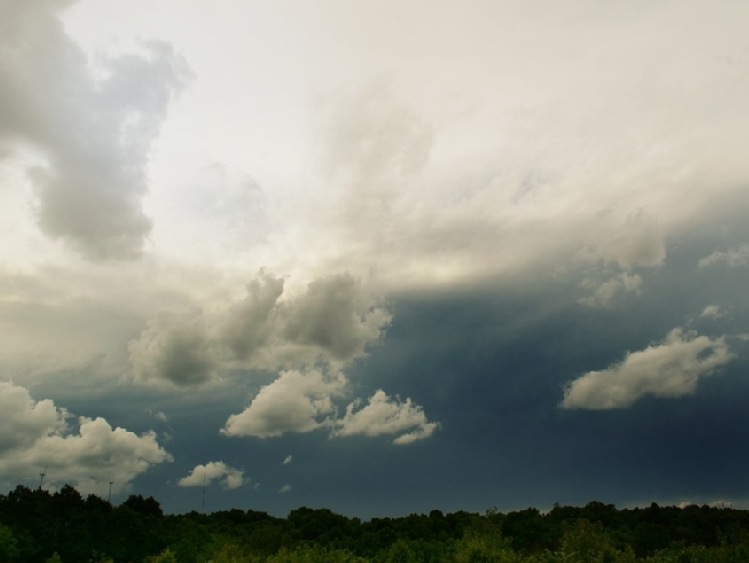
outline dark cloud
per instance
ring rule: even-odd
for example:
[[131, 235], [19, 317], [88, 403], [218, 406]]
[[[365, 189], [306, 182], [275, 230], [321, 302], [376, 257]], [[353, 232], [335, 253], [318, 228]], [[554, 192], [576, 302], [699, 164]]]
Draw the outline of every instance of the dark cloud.
[[137, 339], [129, 343], [130, 359], [134, 380], [141, 383], [155, 383], [166, 382], [180, 386], [203, 384], [209, 382], [217, 377], [218, 360], [213, 345], [208, 336], [201, 313], [197, 312], [193, 314], [181, 315], [160, 314]]
[[29, 174], [38, 196], [37, 219], [40, 227], [49, 236], [62, 239], [78, 252], [91, 259], [122, 259], [138, 257], [152, 223], [142, 210], [141, 199], [147, 190], [146, 164], [149, 148], [173, 96], [183, 85], [188, 74], [185, 64], [165, 42], [144, 42], [141, 54], [119, 56], [103, 61], [105, 78], [97, 80], [85, 55], [67, 35], [58, 15], [71, 2], [3, 2], [0, 6], [0, 18], [3, 22], [0, 45], [0, 144], [23, 151], [28, 146], [40, 155], [42, 164], [30, 166]]
[[277, 302], [283, 291], [283, 280], [261, 270], [256, 279], [250, 282], [247, 287], [247, 297], [241, 302], [232, 308], [227, 315], [221, 334], [222, 341], [228, 346], [239, 360], [247, 360], [257, 349], [265, 344], [274, 329], [274, 321], [276, 314]]
[[377, 340], [390, 321], [390, 315], [382, 308], [374, 306], [371, 302], [365, 299], [358, 282], [349, 274], [331, 276], [311, 282], [308, 286], [307, 292], [290, 305], [283, 335], [292, 342], [316, 347], [336, 360], [348, 360], [363, 354], [366, 345]]

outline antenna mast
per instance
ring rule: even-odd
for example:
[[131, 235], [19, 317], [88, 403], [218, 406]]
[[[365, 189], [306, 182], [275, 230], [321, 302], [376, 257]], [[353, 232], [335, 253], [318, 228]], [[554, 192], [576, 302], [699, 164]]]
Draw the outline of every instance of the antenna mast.
[[112, 486], [114, 483], [114, 477], [108, 482], [109, 484], [108, 503], [112, 504], [111, 503], [111, 498]]
[[42, 489], [43, 481], [44, 477], [46, 476], [46, 472], [47, 468], [45, 466], [45, 469], [39, 473], [40, 478], [40, 482], [39, 489], [40, 491]]

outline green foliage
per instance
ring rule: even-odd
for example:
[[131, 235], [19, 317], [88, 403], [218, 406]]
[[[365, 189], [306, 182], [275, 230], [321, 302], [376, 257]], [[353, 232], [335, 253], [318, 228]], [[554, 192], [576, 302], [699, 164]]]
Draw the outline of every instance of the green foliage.
[[4, 525], [0, 525], [0, 562], [4, 563], [7, 562], [16, 561], [20, 556], [20, 551], [18, 547], [18, 543], [10, 528]]
[[491, 507], [483, 515], [461, 511], [444, 515], [440, 510], [398, 518], [376, 518], [364, 522], [323, 509], [298, 508], [286, 518], [276, 518], [264, 512], [236, 509], [208, 514], [165, 515], [154, 498], [133, 495], [117, 507], [91, 494], [85, 500], [73, 487], [65, 486], [55, 493], [20, 486], [0, 498], [0, 563], [111, 563], [132, 562], [155, 563], [365, 563], [423, 562], [568, 563], [700, 562], [721, 563], [749, 562], [749, 512], [707, 506], [682, 508], [653, 505], [643, 509], [617, 510], [613, 505], [593, 502], [583, 507], [556, 506], [546, 514], [531, 508], [503, 514]]

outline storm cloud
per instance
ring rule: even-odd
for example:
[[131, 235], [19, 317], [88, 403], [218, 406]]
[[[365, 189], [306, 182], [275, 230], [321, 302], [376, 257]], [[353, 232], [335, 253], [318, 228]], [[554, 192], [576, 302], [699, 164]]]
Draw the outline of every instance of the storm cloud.
[[91, 259], [130, 259], [140, 255], [143, 243], [151, 230], [152, 222], [143, 212], [141, 200], [148, 188], [147, 165], [150, 146], [172, 98], [181, 89], [189, 74], [186, 66], [168, 43], [155, 41], [141, 43], [140, 53], [103, 59], [97, 72], [82, 50], [69, 38], [59, 18], [60, 12], [75, 2], [6, 2], [0, 4], [0, 139], [1, 155], [25, 162], [36, 197], [36, 216], [39, 227], [50, 237], [62, 239], [78, 252]]

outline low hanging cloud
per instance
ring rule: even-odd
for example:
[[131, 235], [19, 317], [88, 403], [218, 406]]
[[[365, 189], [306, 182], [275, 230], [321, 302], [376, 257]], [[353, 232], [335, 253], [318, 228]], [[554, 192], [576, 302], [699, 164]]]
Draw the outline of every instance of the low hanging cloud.
[[356, 410], [360, 406], [361, 400], [355, 401], [348, 405], [344, 417], [336, 421], [335, 429], [332, 435], [339, 437], [357, 435], [375, 436], [386, 435], [398, 435], [392, 442], [398, 445], [409, 444], [416, 441], [430, 437], [439, 426], [438, 423], [428, 421], [422, 407], [413, 404], [409, 397], [404, 402], [398, 398], [392, 399], [383, 390], [379, 390], [370, 397], [366, 406]]
[[[358, 399], [349, 404], [343, 417], [338, 419], [333, 399], [344, 392], [347, 382], [341, 374], [334, 380], [317, 371], [306, 373], [291, 371], [282, 373], [276, 381], [262, 388], [250, 405], [241, 413], [230, 416], [221, 433], [227, 436], [239, 436], [263, 438], [278, 437], [289, 432], [304, 433], [322, 429], [329, 429], [331, 438], [359, 435], [371, 436], [394, 435], [393, 444], [404, 445], [430, 437], [440, 425], [428, 420], [421, 406], [416, 405], [409, 399], [392, 398], [379, 389], [360, 410], [356, 410], [362, 403]], [[293, 457], [287, 456], [282, 464], [291, 463]]]
[[336, 411], [331, 397], [341, 394], [346, 384], [345, 378], [341, 375], [330, 377], [318, 370], [303, 372], [296, 370], [290, 370], [281, 373], [275, 381], [261, 388], [258, 394], [244, 411], [229, 417], [221, 433], [227, 436], [249, 436], [261, 438], [277, 437], [288, 432], [306, 433], [331, 425], [331, 417]]
[[623, 361], [604, 370], [588, 372], [567, 385], [561, 407], [568, 409], [611, 409], [628, 407], [641, 397], [648, 395], [673, 398], [694, 393], [700, 378], [711, 375], [734, 358], [723, 337], [714, 339], [678, 328], [671, 330], [662, 343], [652, 345], [643, 350], [627, 354]]
[[138, 339], [130, 342], [129, 349], [133, 377], [135, 382], [156, 384], [169, 383], [179, 386], [204, 384], [217, 378], [218, 360], [212, 344], [207, 335], [202, 316], [199, 311], [188, 315], [174, 315], [162, 314], [152, 321]]
[[194, 386], [219, 381], [222, 369], [236, 368], [277, 371], [290, 368], [305, 369], [320, 363], [339, 367], [365, 355], [368, 346], [379, 340], [390, 323], [392, 317], [355, 278], [347, 274], [333, 275], [311, 282], [304, 293], [284, 297], [284, 280], [262, 270], [248, 285], [246, 298], [231, 304], [222, 312], [209, 316], [198, 310], [187, 313], [162, 313], [152, 320], [140, 336], [129, 343], [130, 362], [135, 383], [153, 385]]
[[26, 388], [7, 382], [0, 382], [0, 481], [9, 486], [28, 480], [29, 476], [38, 474], [41, 469], [46, 470], [45, 483], [54, 487], [67, 483], [83, 491], [104, 495], [108, 492], [109, 481], [114, 481], [112, 490], [116, 493], [127, 490], [132, 480], [154, 465], [172, 461], [172, 456], [158, 444], [155, 433], [151, 432], [139, 435], [122, 428], [114, 428], [103, 418], [78, 417], [76, 425], [68, 424], [71, 415], [64, 409], [57, 407], [52, 400], [34, 400]]
[[720, 264], [724, 264], [730, 267], [737, 267], [749, 264], [749, 244], [745, 244], [740, 246], [734, 247], [726, 251], [717, 251], [704, 258], [700, 259], [697, 266], [702, 269]]
[[180, 479], [177, 484], [181, 487], [198, 487], [211, 484], [215, 481], [219, 483], [221, 487], [227, 490], [233, 490], [238, 488], [245, 484], [246, 480], [244, 476], [244, 471], [228, 466], [222, 461], [209, 462], [204, 465], [200, 464], [195, 467], [187, 476]]
[[367, 303], [358, 283], [350, 274], [331, 276], [317, 280], [309, 284], [307, 292], [290, 305], [286, 322], [282, 335], [291, 342], [315, 347], [336, 360], [348, 360], [362, 355], [367, 344], [378, 339], [383, 329], [389, 325], [392, 316], [383, 309]]
[[635, 274], [629, 274], [624, 272], [617, 276], [613, 277], [601, 283], [596, 288], [594, 282], [590, 280], [583, 281], [583, 286], [588, 287], [593, 286], [595, 288], [590, 296], [577, 300], [581, 304], [590, 307], [608, 307], [612, 305], [626, 294], [639, 292], [643, 282], [642, 276]]
[[143, 243], [151, 229], [151, 221], [143, 212], [141, 200], [148, 188], [146, 167], [150, 148], [171, 101], [189, 77], [187, 66], [167, 42], [142, 42], [139, 54], [122, 55], [102, 61], [102, 79], [97, 78], [84, 53], [66, 33], [58, 14], [74, 2], [0, 2], [0, 158], [24, 153], [30, 146], [39, 156], [41, 162], [27, 168], [37, 197], [36, 215], [40, 229], [50, 237], [62, 239], [78, 252], [90, 259], [131, 259], [140, 255]]
[[248, 360], [261, 346], [265, 345], [272, 333], [274, 326], [274, 319], [277, 313], [277, 302], [283, 291], [284, 284], [283, 280], [261, 270], [257, 278], [249, 283], [247, 287], [247, 295], [244, 300], [232, 308], [227, 315], [221, 331], [221, 339], [231, 350], [238, 360]]

